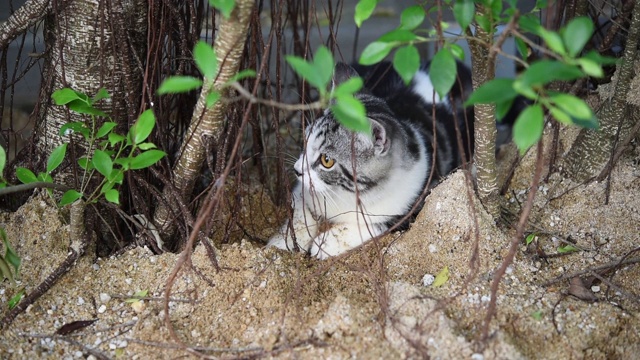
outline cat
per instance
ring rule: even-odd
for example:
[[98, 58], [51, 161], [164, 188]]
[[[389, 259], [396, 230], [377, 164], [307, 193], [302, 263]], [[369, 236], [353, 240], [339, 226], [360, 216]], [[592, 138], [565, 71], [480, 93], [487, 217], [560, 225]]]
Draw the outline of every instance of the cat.
[[461, 165], [464, 159], [469, 160], [473, 149], [473, 107], [464, 108], [463, 103], [472, 90], [470, 69], [459, 62], [457, 80], [449, 94], [441, 99], [435, 92], [428, 75], [429, 63], [424, 63], [408, 86], [388, 61], [375, 65], [367, 66], [338, 63], [335, 68], [332, 82], [334, 87], [353, 77], [361, 76], [365, 87], [354, 95], [364, 104], [371, 124], [371, 133], [355, 133], [342, 126], [328, 109], [306, 129], [306, 146], [293, 168], [298, 180], [292, 192], [293, 215], [269, 241], [268, 246], [291, 250], [302, 250], [319, 259], [338, 255], [358, 246], [396, 226], [402, 221], [407, 225], [407, 216], [414, 216], [420, 208], [417, 204], [426, 188], [431, 188], [442, 178]]

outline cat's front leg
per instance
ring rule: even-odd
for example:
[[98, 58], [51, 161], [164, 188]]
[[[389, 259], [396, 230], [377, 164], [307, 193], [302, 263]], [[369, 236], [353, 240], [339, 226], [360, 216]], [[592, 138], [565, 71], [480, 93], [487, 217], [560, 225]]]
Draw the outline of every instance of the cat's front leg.
[[386, 230], [386, 226], [379, 224], [366, 224], [362, 222], [359, 224], [336, 224], [329, 230], [318, 235], [313, 241], [309, 250], [310, 255], [322, 260], [324, 260], [332, 256], [336, 256], [361, 245], [368, 241], [372, 238], [381, 234]]
[[[313, 238], [318, 232], [318, 224], [314, 217], [308, 209], [304, 201], [302, 187], [301, 183], [297, 183], [292, 192], [292, 200], [293, 214], [292, 218], [286, 221], [277, 234], [271, 237], [267, 245], [268, 247], [273, 246], [282, 249], [292, 251], [295, 249], [294, 240], [294, 235], [298, 246], [301, 251], [308, 252]], [[293, 234], [290, 232], [293, 228]]]

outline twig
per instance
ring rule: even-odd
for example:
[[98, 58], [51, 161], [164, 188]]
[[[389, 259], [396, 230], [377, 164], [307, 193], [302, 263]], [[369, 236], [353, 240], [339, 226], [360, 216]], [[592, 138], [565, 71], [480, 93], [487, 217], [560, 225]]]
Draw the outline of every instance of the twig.
[[513, 262], [519, 243], [523, 236], [525, 227], [527, 223], [529, 215], [532, 209], [535, 197], [541, 177], [544, 163], [543, 148], [543, 143], [541, 139], [538, 143], [536, 158], [536, 168], [527, 200], [520, 216], [516, 232], [512, 239], [508, 254], [503, 261], [500, 267], [495, 274], [491, 286], [491, 298], [484, 321], [482, 333], [482, 338], [485, 343], [489, 338], [489, 326], [492, 319], [496, 312], [497, 298], [500, 283], [505, 273], [508, 266]]
[[241, 94], [241, 96], [246, 99], [252, 104], [260, 104], [278, 108], [289, 111], [307, 111], [312, 110], [323, 109], [325, 105], [323, 102], [318, 101], [306, 104], [288, 104], [266, 99], [260, 98], [252, 94], [248, 91], [240, 84], [237, 82], [233, 82], [229, 85]]
[[4, 329], [13, 322], [13, 320], [29, 306], [50, 289], [62, 276], [68, 272], [78, 259], [84, 252], [88, 243], [87, 235], [84, 229], [84, 212], [85, 206], [83, 201], [76, 201], [71, 208], [71, 242], [69, 255], [46, 279], [27, 296], [21, 301], [0, 320], [0, 329]]
[[32, 338], [45, 339], [50, 338], [48, 339], [61, 340], [67, 342], [80, 348], [84, 352], [94, 356], [98, 359], [105, 360], [110, 360], [109, 356], [100, 351], [88, 346], [83, 344], [78, 341], [66, 336], [57, 335], [37, 334], [20, 334], [20, 336]]
[[605, 270], [609, 270], [612, 268], [624, 266], [637, 263], [640, 263], [640, 257], [635, 257], [625, 260], [618, 260], [611, 262], [595, 267], [586, 269], [563, 275], [555, 279], [547, 281], [539, 285], [544, 287], [549, 286], [562, 281], [570, 279], [574, 277], [586, 274], [597, 271]]
[[36, 188], [47, 188], [54, 189], [62, 191], [66, 191], [72, 189], [65, 185], [61, 184], [45, 182], [31, 182], [33, 183], [14, 185], [15, 186], [10, 186], [0, 189], [0, 196], [6, 195], [18, 192], [32, 190]]

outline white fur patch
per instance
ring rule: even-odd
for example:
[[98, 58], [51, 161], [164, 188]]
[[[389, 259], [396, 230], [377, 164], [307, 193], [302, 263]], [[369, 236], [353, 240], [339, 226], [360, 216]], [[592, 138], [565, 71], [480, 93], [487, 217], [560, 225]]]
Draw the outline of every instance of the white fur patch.
[[435, 103], [441, 103], [442, 101], [438, 94], [437, 94], [435, 90], [428, 74], [426, 71], [419, 71], [414, 75], [412, 87], [413, 92], [421, 97], [429, 104], [433, 104], [435, 99]]

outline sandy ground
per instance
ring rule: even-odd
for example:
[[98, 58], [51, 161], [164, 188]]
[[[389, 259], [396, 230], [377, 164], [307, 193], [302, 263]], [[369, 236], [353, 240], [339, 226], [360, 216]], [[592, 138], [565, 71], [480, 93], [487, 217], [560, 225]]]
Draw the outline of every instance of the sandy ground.
[[[415, 223], [405, 233], [395, 233], [344, 256], [321, 262], [298, 254], [262, 249], [263, 243], [242, 240], [215, 247], [220, 270], [215, 268], [202, 245], [195, 248], [191, 264], [182, 267], [171, 290], [168, 316], [176, 337], [170, 336], [162, 299], [169, 275], [177, 265], [180, 254], [155, 255], [141, 247], [115, 257], [99, 258], [86, 254], [54, 287], [3, 331], [0, 341], [0, 359], [53, 358], [97, 358], [166, 359], [193, 357], [195, 352], [222, 358], [268, 357], [306, 359], [383, 358], [488, 359], [633, 359], [640, 351], [640, 265], [623, 266], [596, 279], [588, 271], [581, 275], [585, 287], [577, 287], [596, 301], [585, 301], [569, 294], [569, 279], [544, 284], [563, 276], [619, 260], [640, 245], [640, 181], [634, 153], [624, 157], [613, 172], [610, 202], [605, 205], [605, 184], [595, 183], [579, 186], [554, 175], [540, 187], [528, 230], [539, 235], [528, 248], [522, 238], [513, 264], [508, 267], [497, 297], [497, 310], [486, 341], [479, 341], [491, 294], [491, 280], [507, 254], [514, 230], [497, 227], [474, 198], [469, 199], [464, 174], [458, 171], [433, 190]], [[20, 283], [29, 293], [64, 259], [70, 242], [68, 228], [44, 196], [35, 196], [15, 213], [2, 215], [0, 221], [24, 262]], [[246, 188], [242, 216], [254, 219], [259, 237], [266, 238], [279, 223], [263, 190]], [[533, 172], [533, 156], [529, 154], [517, 172], [505, 200], [516, 213], [527, 196]], [[95, 319], [93, 324], [66, 335], [53, 335], [63, 324]], [[16, 290], [6, 281], [0, 284], [1, 313], [7, 312], [7, 302]], [[424, 284], [446, 267], [450, 275], [441, 287]], [[556, 256], [563, 239], [574, 243], [581, 251]], [[146, 300], [129, 302], [136, 292], [148, 290]], [[638, 258], [637, 251], [628, 258]]]

